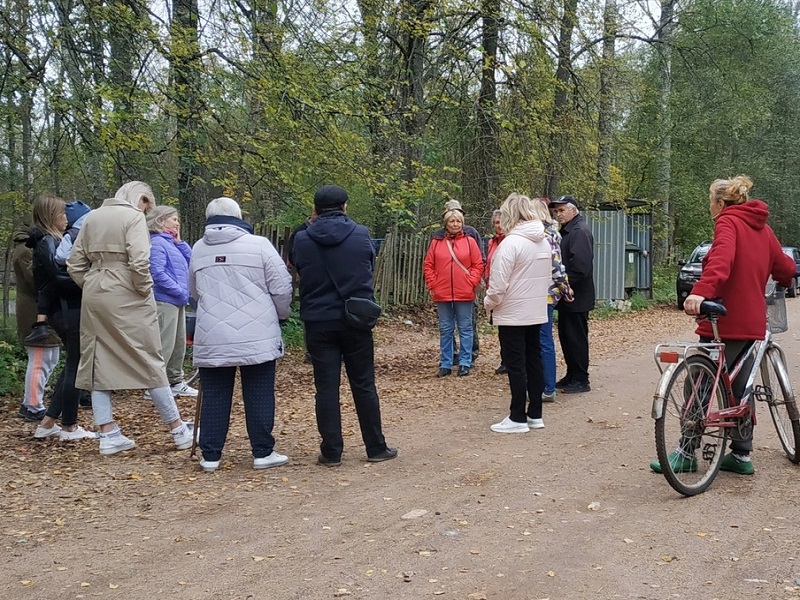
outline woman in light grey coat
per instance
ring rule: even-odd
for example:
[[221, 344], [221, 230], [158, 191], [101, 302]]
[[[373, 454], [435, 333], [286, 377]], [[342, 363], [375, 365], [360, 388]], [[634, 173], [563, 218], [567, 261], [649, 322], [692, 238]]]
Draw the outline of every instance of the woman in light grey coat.
[[72, 278], [84, 290], [81, 308], [81, 356], [75, 387], [92, 391], [92, 404], [95, 420], [100, 429], [100, 454], [113, 454], [134, 448], [136, 442], [121, 434], [112, 414], [111, 391], [123, 389], [148, 389], [163, 422], [167, 424], [178, 449], [190, 449], [193, 436], [190, 424], [182, 420], [168, 384], [161, 348], [158, 321], [149, 264], [150, 242], [144, 214], [155, 204], [153, 192], [146, 183], [135, 181], [123, 185], [112, 198], [105, 200], [101, 207], [88, 214], [67, 261], [67, 269]]
[[205, 235], [192, 249], [189, 278], [190, 295], [198, 301], [193, 354], [195, 366], [199, 367], [203, 398], [199, 443], [203, 458], [199, 464], [207, 473], [218, 469], [229, 426], [232, 398], [237, 367], [240, 371], [246, 423], [256, 470], [277, 466], [287, 462], [289, 458], [273, 450], [275, 360], [285, 353], [279, 322], [289, 317], [292, 290], [290, 276], [285, 264], [268, 239], [253, 235], [253, 228], [242, 219], [241, 210], [233, 199], [222, 197], [211, 201], [207, 207]]

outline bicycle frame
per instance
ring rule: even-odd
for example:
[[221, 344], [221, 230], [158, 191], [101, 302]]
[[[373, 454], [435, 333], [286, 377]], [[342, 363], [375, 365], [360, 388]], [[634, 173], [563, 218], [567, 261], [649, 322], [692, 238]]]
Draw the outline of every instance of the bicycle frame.
[[[725, 356], [725, 344], [720, 340], [717, 325], [717, 315], [712, 315], [707, 318], [711, 323], [714, 337], [712, 342], [676, 342], [657, 345], [654, 351], [654, 359], [662, 376], [655, 394], [651, 414], [654, 419], [662, 417], [663, 399], [673, 371], [689, 356], [696, 354], [708, 356], [717, 366], [711, 397], [720, 384], [725, 388], [729, 402], [733, 399], [732, 382], [739, 374], [747, 360], [755, 354], [755, 358], [747, 379], [742, 396], [738, 402], [721, 409], [715, 409], [710, 401], [706, 410], [705, 427], [732, 428], [739, 426], [739, 422], [750, 414], [754, 425], [756, 425], [756, 415], [750, 404], [750, 399], [753, 394], [755, 380], [766, 351], [772, 344], [772, 332], [767, 328], [764, 340], [755, 341], [734, 363], [733, 369], [729, 371]], [[692, 407], [694, 399], [699, 396], [698, 390], [694, 390], [684, 407], [684, 414], [688, 414]], [[666, 369], [662, 367], [662, 363], [670, 364]]]

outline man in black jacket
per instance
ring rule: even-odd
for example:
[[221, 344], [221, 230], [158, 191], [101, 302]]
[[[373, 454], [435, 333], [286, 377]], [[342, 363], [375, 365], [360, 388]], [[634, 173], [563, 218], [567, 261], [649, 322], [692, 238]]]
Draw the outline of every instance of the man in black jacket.
[[589, 361], [588, 317], [595, 304], [595, 290], [593, 278], [593, 235], [584, 217], [580, 214], [578, 202], [573, 196], [562, 196], [551, 202], [551, 207], [555, 212], [555, 217], [560, 225], [562, 260], [574, 293], [574, 302], [567, 302], [563, 299], [557, 304], [558, 316], [558, 331], [561, 348], [567, 367], [567, 374], [557, 382], [556, 387], [562, 389], [563, 393], [578, 393], [590, 391], [588, 371]]
[[311, 357], [316, 391], [316, 418], [322, 439], [318, 461], [327, 466], [340, 466], [343, 447], [339, 394], [341, 363], [343, 358], [369, 462], [379, 462], [395, 458], [398, 450], [387, 447], [382, 431], [379, 400], [374, 379], [374, 347], [372, 331], [354, 328], [344, 321], [344, 299], [353, 297], [374, 300], [373, 275], [375, 254], [367, 229], [346, 216], [347, 192], [340, 187], [327, 184], [316, 191], [314, 198], [314, 212], [317, 218], [303, 231], [297, 232], [290, 260], [299, 273], [300, 317], [304, 323], [307, 349]]

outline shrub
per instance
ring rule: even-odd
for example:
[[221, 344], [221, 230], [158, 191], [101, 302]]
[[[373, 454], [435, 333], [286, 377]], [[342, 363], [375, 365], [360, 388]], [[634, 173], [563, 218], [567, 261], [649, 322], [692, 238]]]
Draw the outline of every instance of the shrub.
[[27, 365], [27, 356], [23, 352], [18, 345], [9, 343], [5, 341], [0, 341], [0, 395], [4, 395], [8, 394], [19, 395], [24, 391], [24, 382]]

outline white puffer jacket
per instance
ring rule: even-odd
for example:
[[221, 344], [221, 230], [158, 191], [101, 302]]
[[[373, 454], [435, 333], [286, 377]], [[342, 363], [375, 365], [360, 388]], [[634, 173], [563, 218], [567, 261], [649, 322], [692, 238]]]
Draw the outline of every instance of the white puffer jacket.
[[279, 321], [289, 317], [292, 290], [289, 272], [276, 250], [266, 238], [253, 235], [234, 225], [208, 225], [204, 237], [194, 245], [190, 265], [189, 284], [191, 296], [198, 301], [196, 328], [194, 339], [194, 364], [199, 367], [221, 367], [259, 364], [279, 358], [285, 353]]
[[542, 222], [538, 220], [520, 222], [506, 236], [493, 255], [488, 289], [484, 301], [484, 305], [487, 311], [491, 311], [493, 325], [522, 326], [545, 323], [548, 321], [547, 299], [549, 287], [552, 281], [551, 272], [552, 267], [551, 246], [544, 238], [544, 228]]

